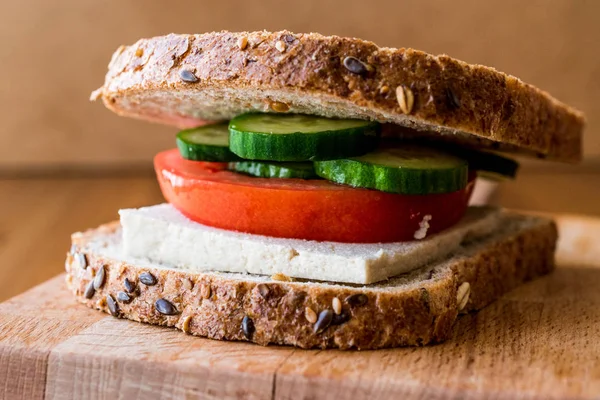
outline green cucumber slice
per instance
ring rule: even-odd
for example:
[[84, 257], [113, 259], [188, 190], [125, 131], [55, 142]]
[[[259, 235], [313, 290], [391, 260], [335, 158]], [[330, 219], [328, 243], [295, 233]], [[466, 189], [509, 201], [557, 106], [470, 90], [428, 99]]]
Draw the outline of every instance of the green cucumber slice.
[[515, 178], [520, 166], [518, 162], [505, 156], [492, 151], [482, 150], [459, 146], [455, 144], [430, 141], [417, 141], [413, 140], [409, 141], [403, 141], [395, 139], [381, 139], [379, 147], [395, 147], [404, 146], [408, 144], [438, 149], [443, 152], [449, 153], [468, 161], [470, 171], [478, 171], [478, 176], [487, 179], [502, 181]]
[[324, 160], [356, 156], [362, 155], [375, 148], [380, 129], [380, 123], [370, 121], [346, 119], [334, 119], [309, 115], [291, 114], [245, 114], [232, 119], [229, 124], [230, 138], [230, 150], [243, 159], [281, 161], [301, 161]]
[[228, 122], [222, 123], [207, 125], [191, 129], [184, 130], [178, 133], [176, 138], [177, 146], [182, 157], [186, 159], [197, 161], [226, 162], [241, 159], [229, 150], [229, 137]]
[[315, 162], [315, 168], [317, 175], [334, 182], [351, 186], [378, 190], [386, 192], [414, 195], [421, 195], [454, 192], [463, 189], [468, 183], [468, 164], [466, 160], [435, 149], [413, 145], [406, 145], [398, 148], [383, 148], [360, 157], [345, 159]]
[[234, 171], [243, 173], [254, 176], [266, 178], [288, 178], [311, 179], [319, 179], [315, 172], [313, 164], [309, 162], [304, 163], [298, 162], [290, 162], [284, 163], [276, 162], [244, 161], [229, 163], [229, 169]]
[[516, 161], [502, 156], [495, 153], [472, 150], [465, 150], [461, 149], [455, 153], [468, 161], [470, 170], [478, 171], [478, 176], [489, 179], [498, 181], [515, 178], [520, 164]]

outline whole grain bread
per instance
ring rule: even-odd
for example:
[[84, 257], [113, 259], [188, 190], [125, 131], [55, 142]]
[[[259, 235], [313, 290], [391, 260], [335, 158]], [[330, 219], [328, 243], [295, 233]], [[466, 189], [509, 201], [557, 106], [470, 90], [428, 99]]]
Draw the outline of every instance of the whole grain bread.
[[584, 119], [580, 112], [556, 100], [546, 93], [514, 77], [480, 65], [471, 65], [444, 55], [436, 56], [412, 49], [383, 48], [360, 39], [287, 32], [223, 32], [194, 35], [170, 35], [141, 40], [130, 46], [121, 46], [113, 55], [104, 85], [92, 94], [93, 99], [102, 98], [106, 106], [118, 114], [184, 127], [198, 125], [203, 120], [223, 120], [248, 111], [294, 112], [336, 117], [371, 119], [392, 124], [385, 130], [389, 136], [425, 135], [473, 146], [509, 151], [566, 161], [578, 161], [581, 157], [581, 141]]
[[480, 309], [523, 282], [553, 270], [557, 232], [553, 221], [543, 218], [511, 214], [502, 228], [491, 236], [474, 242], [467, 243], [451, 258], [377, 284], [358, 285], [303, 281], [284, 281], [265, 276], [227, 273], [190, 273], [141, 260], [129, 259], [120, 255], [120, 226], [117, 222], [83, 233], [73, 234], [73, 246], [66, 260], [67, 284], [79, 301], [90, 307], [124, 318], [159, 325], [175, 327], [190, 334], [225, 340], [245, 340], [264, 345], [272, 343], [311, 348], [372, 349], [440, 342], [450, 337], [457, 314]]

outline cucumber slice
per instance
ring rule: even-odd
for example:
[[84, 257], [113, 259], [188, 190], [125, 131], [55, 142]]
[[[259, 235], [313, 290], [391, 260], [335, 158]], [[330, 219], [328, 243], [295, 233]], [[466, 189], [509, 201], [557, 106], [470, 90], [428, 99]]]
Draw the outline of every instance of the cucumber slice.
[[312, 163], [290, 162], [286, 163], [272, 162], [248, 161], [241, 161], [229, 163], [229, 169], [234, 171], [243, 173], [254, 176], [266, 178], [288, 178], [311, 179], [319, 178], [316, 174]]
[[177, 146], [182, 157], [186, 159], [197, 161], [226, 162], [241, 159], [229, 150], [229, 137], [228, 122], [215, 124], [207, 125], [191, 129], [184, 130], [178, 133], [176, 138]]
[[464, 188], [468, 181], [468, 164], [466, 160], [460, 158], [435, 149], [413, 145], [406, 145], [401, 147], [379, 149], [361, 157], [337, 160], [315, 162], [316, 173], [323, 178], [342, 184], [358, 187], [380, 190], [385, 192], [415, 195], [421, 195], [454, 192]]
[[520, 166], [518, 162], [512, 159], [491, 151], [473, 149], [473, 148], [464, 147], [449, 143], [444, 143], [433, 141], [403, 141], [395, 139], [381, 139], [379, 147], [399, 147], [408, 144], [427, 147], [429, 148], [438, 149], [443, 152], [452, 154], [468, 161], [470, 171], [478, 171], [478, 176], [484, 178], [499, 181], [504, 181], [508, 179], [514, 179]]
[[362, 155], [375, 148], [380, 129], [380, 124], [376, 122], [347, 119], [333, 119], [315, 116], [294, 114], [246, 114], [234, 118], [229, 125], [231, 151], [244, 159], [280, 161], [297, 161], [324, 160], [356, 156]]
[[516, 161], [491, 152], [484, 152], [473, 150], [463, 150], [461, 149], [455, 153], [468, 161], [470, 170], [481, 171], [478, 176], [498, 181], [515, 178], [520, 164]]

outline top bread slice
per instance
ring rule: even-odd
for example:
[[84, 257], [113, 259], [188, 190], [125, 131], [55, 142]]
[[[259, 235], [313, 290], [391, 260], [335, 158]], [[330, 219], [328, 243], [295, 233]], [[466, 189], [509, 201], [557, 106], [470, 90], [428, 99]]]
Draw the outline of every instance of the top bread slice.
[[223, 32], [194, 35], [170, 35], [141, 40], [130, 46], [121, 46], [113, 55], [104, 85], [92, 94], [93, 99], [102, 98], [106, 106], [118, 114], [183, 127], [195, 126], [204, 121], [229, 119], [244, 112], [260, 111], [305, 113], [330, 117], [370, 119], [390, 124], [385, 131], [391, 136], [424, 135], [467, 145], [573, 162], [581, 159], [581, 141], [584, 119], [580, 112], [556, 100], [546, 93], [514, 77], [484, 66], [468, 64], [444, 55], [436, 56], [410, 49], [381, 48], [371, 42], [358, 39], [287, 32]]

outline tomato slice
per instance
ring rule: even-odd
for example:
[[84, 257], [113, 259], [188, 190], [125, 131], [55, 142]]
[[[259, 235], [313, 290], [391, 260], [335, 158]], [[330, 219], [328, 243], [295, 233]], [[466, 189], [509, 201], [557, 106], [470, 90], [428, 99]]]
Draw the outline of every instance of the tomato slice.
[[189, 161], [182, 158], [177, 149], [160, 152], [154, 159], [155, 168], [162, 192], [167, 201], [190, 219], [214, 227], [268, 236], [325, 241], [363, 243], [405, 241], [413, 240], [420, 223], [427, 214], [431, 216], [429, 234], [441, 231], [457, 223], [465, 213], [474, 182], [473, 176], [465, 189], [452, 193], [429, 195], [402, 195], [338, 185], [325, 180], [273, 179], [252, 177], [225, 170], [227, 164]]

